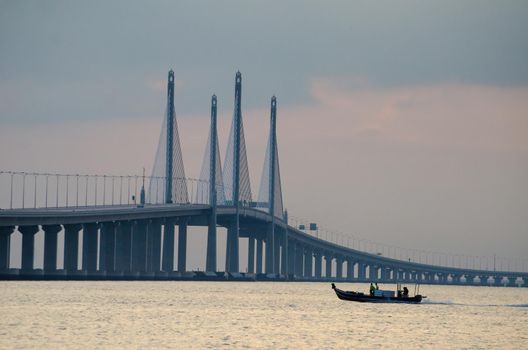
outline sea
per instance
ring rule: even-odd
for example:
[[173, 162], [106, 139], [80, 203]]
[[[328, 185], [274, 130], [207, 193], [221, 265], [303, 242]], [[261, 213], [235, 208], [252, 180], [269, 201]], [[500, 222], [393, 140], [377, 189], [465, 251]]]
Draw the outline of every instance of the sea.
[[[0, 349], [355, 349], [528, 349], [528, 288], [515, 288], [472, 286], [420, 286], [420, 293], [428, 297], [419, 305], [356, 303], [338, 300], [329, 283], [279, 282], [135, 282], [84, 281], [15, 282], [0, 282]], [[352, 283], [336, 283], [340, 289], [368, 291], [368, 284]], [[395, 289], [395, 285], [380, 284], [381, 289]], [[409, 285], [411, 295], [415, 286]]]

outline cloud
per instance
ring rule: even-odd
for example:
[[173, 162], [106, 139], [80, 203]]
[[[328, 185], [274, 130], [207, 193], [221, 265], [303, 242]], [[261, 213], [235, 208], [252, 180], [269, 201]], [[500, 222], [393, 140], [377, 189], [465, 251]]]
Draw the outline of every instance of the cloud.
[[306, 127], [307, 130], [328, 131], [336, 138], [349, 139], [353, 135], [368, 133], [377, 134], [393, 142], [434, 145], [440, 147], [459, 147], [486, 150], [528, 150], [528, 87], [504, 87], [456, 84], [439, 84], [424, 86], [401, 87], [390, 89], [358, 88], [343, 79], [322, 79], [311, 82], [310, 92], [317, 103], [313, 108], [293, 108], [285, 113], [296, 122], [302, 119], [305, 126], [307, 122], [317, 124], [324, 127]]

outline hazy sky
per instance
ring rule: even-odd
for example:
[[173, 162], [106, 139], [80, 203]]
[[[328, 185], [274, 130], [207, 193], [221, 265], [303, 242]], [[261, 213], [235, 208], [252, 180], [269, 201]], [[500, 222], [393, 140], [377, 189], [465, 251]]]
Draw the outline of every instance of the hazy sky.
[[325, 226], [370, 239], [404, 247], [477, 255], [499, 255], [527, 258], [528, 239], [528, 3], [523, 1], [290, 1], [278, 2], [216, 1], [186, 2], [164, 1], [0, 1], [0, 169], [9, 170], [59, 171], [117, 174], [138, 173], [153, 162], [165, 105], [167, 70], [174, 69], [176, 78], [176, 107], [187, 175], [197, 178], [207, 136], [210, 96], [215, 92], [219, 98], [220, 151], [225, 152], [233, 102], [234, 73], [239, 69], [243, 74], [243, 110], [253, 193], [257, 193], [267, 136], [270, 96], [278, 95], [278, 138], [285, 205], [292, 216], [305, 217]]

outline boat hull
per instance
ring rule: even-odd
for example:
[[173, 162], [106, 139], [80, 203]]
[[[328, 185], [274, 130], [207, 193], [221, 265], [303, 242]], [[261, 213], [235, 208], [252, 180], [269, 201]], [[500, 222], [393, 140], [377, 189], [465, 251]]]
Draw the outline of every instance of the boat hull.
[[348, 291], [344, 291], [337, 288], [332, 283], [332, 288], [333, 288], [338, 298], [342, 300], [359, 302], [380, 303], [393, 303], [412, 304], [416, 304], [422, 302], [422, 295], [417, 295], [413, 297], [388, 297], [367, 295], [363, 293], [359, 292]]

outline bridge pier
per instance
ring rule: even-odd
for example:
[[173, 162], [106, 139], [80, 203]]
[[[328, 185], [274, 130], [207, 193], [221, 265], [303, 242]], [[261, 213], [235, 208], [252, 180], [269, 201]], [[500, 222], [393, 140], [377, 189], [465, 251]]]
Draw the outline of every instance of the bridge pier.
[[15, 227], [13, 226], [2, 226], [0, 229], [0, 271], [8, 270], [10, 266], [10, 241], [11, 235], [14, 231]]
[[480, 276], [479, 277], [480, 283], [483, 287], [484, 286], [488, 285], [488, 280], [489, 276], [482, 275]]
[[148, 230], [148, 238], [147, 261], [147, 272], [160, 272], [161, 256], [161, 227], [162, 223], [160, 219], [153, 219], [149, 221]]
[[162, 268], [163, 271], [168, 272], [172, 272], [174, 269], [174, 236], [175, 226], [174, 219], [170, 218], [167, 218], [164, 223], [163, 242]]
[[381, 269], [381, 278], [382, 282], [388, 282], [390, 279], [390, 271], [388, 267], [386, 266], [382, 266]]
[[347, 280], [351, 281], [354, 280], [354, 266], [355, 264], [353, 260], [352, 259], [348, 259], [347, 262]]
[[37, 225], [32, 226], [19, 226], [18, 230], [22, 235], [22, 258], [21, 269], [26, 271], [33, 270], [34, 260], [34, 237], [36, 233], [37, 233], [39, 229]]
[[[238, 225], [234, 222], [229, 225], [227, 232], [226, 257], [226, 272], [230, 272], [232, 273], [239, 272], [239, 252], [238, 245], [239, 241], [238, 236]], [[268, 256], [266, 256], [266, 267], [268, 267]], [[268, 242], [266, 242], [266, 251], [268, 251]], [[269, 261], [272, 267], [272, 261]], [[269, 249], [272, 249], [272, 244]], [[267, 273], [271, 272], [266, 271]]]
[[359, 262], [358, 265], [358, 280], [362, 282], [365, 282], [366, 280], [366, 264], [363, 262]]
[[216, 209], [215, 207], [214, 212], [209, 218], [207, 241], [206, 262], [206, 272], [217, 272], [217, 242], [216, 219]]
[[274, 231], [275, 236], [273, 240], [274, 248], [273, 258], [274, 260], [274, 266], [273, 273], [280, 274], [280, 260], [281, 256], [280, 252], [281, 250], [280, 248], [281, 244], [280, 240], [278, 236], [279, 230], [276, 228]]
[[136, 220], [132, 226], [132, 239], [131, 250], [132, 254], [131, 259], [131, 271], [134, 273], [146, 272], [147, 235], [148, 220]]
[[266, 231], [266, 235], [265, 258], [265, 269], [266, 274], [273, 274], [274, 272], [275, 263], [274, 258], [274, 251], [275, 247], [274, 242], [274, 236], [273, 238], [274, 230], [273, 223], [269, 224]]
[[340, 257], [336, 257], [336, 279], [342, 279], [343, 277], [343, 268], [342, 270], [343, 264], [343, 259]]
[[379, 267], [375, 265], [370, 265], [369, 268], [369, 280], [374, 281], [379, 281], [378, 274]]
[[298, 243], [297, 242], [295, 249], [295, 257], [296, 255], [295, 264], [295, 275], [299, 277], [303, 277], [303, 268], [304, 250], [302, 246]]
[[314, 253], [315, 261], [315, 272], [314, 274], [317, 279], [320, 279], [322, 276], [322, 256], [321, 252], [317, 251]]
[[89, 272], [95, 272], [97, 269], [97, 257], [98, 225], [95, 223], [88, 223], [83, 225], [83, 236], [82, 259], [82, 270]]
[[494, 281], [494, 285], [498, 286], [502, 286], [503, 284], [503, 276], [501, 275], [495, 275], [494, 277], [493, 275]]
[[262, 274], [263, 272], [262, 266], [263, 264], [263, 240], [257, 237], [256, 242], [256, 273], [258, 274]]
[[475, 283], [475, 278], [476, 276], [474, 275], [468, 276], [470, 278], [468, 279], [467, 280], [468, 284], [474, 285]]
[[282, 241], [281, 262], [281, 274], [285, 276], [288, 276], [289, 272], [289, 249], [288, 234], [287, 230], [284, 230], [284, 232], [282, 236]]
[[409, 281], [415, 282], [417, 278], [417, 274], [416, 271], [409, 271]]
[[64, 225], [65, 236], [64, 237], [64, 269], [69, 273], [75, 273], [78, 269], [78, 258], [79, 232], [82, 227], [80, 224], [71, 224], [67, 225]]
[[332, 262], [333, 258], [331, 255], [327, 254], [326, 256], [325, 254], [325, 276], [328, 280], [329, 279], [332, 277]]
[[312, 253], [311, 248], [307, 247], [306, 247], [304, 251], [304, 277], [311, 278], [312, 276], [312, 269], [313, 265], [312, 260]]
[[131, 223], [127, 221], [120, 221], [117, 229], [116, 236], [116, 271], [125, 273], [130, 272], [131, 266]]
[[178, 272], [186, 272], [187, 240], [187, 218], [182, 218], [184, 219], [180, 219], [178, 227]]
[[288, 257], [289, 261], [288, 266], [289, 272], [288, 270], [289, 275], [293, 276], [295, 275], [296, 267], [296, 252], [295, 248], [296, 244], [292, 241], [293, 242], [289, 242], [288, 249], [289, 250]]
[[105, 222], [101, 224], [100, 232], [99, 253], [99, 271], [103, 271], [111, 273], [115, 271], [115, 226], [116, 226], [114, 222]]
[[247, 272], [252, 274], [255, 273], [255, 267], [254, 269], [255, 259], [255, 238], [253, 237], [249, 237], [248, 240], [248, 257]]
[[58, 232], [62, 229], [60, 225], [43, 225], [42, 228], [44, 232], [44, 259], [43, 270], [46, 272], [52, 272], [57, 270], [57, 240]]

